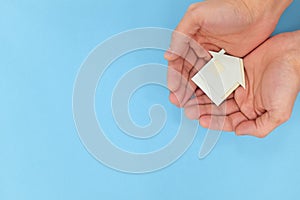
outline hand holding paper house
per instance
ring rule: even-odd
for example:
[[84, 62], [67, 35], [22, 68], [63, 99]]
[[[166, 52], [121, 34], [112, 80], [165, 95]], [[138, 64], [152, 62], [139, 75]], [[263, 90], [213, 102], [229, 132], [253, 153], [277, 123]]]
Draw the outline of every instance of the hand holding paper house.
[[205, 94], [218, 106], [240, 85], [245, 88], [244, 68], [243, 64], [243, 60], [240, 58], [228, 55], [225, 54], [225, 50], [222, 49], [220, 52], [209, 52], [214, 57], [191, 79], [195, 84], [200, 87]]

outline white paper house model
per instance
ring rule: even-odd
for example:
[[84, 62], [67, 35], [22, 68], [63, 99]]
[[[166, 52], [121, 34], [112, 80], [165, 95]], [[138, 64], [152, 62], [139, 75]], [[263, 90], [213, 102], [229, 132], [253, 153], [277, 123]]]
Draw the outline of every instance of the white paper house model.
[[218, 106], [240, 85], [245, 88], [244, 68], [243, 64], [243, 60], [240, 58], [228, 55], [225, 54], [225, 50], [222, 49], [220, 52], [208, 52], [214, 57], [191, 79], [195, 84], [200, 87], [205, 94]]

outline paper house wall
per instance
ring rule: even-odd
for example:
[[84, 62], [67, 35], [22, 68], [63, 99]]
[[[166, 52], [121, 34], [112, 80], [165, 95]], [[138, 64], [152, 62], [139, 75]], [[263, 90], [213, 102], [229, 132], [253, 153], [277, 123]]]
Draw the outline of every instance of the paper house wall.
[[214, 57], [191, 79], [218, 107], [234, 90], [236, 90], [240, 85], [245, 88], [244, 67], [242, 59], [234, 56], [226, 55], [224, 49], [219, 52], [209, 52]]

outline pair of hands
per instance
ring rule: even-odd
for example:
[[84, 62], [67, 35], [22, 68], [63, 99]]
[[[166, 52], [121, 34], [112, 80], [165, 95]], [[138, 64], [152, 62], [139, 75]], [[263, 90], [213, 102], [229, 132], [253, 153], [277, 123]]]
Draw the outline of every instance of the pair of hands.
[[[170, 50], [166, 52], [165, 57], [169, 62], [168, 79], [168, 86], [170, 90], [170, 101], [177, 106], [185, 108], [186, 115], [192, 119], [199, 119], [200, 124], [204, 127], [218, 130], [235, 131], [238, 136], [247, 134], [259, 137], [264, 137], [281, 124], [288, 120], [292, 112], [294, 103], [300, 90], [300, 31], [280, 34], [274, 37], [268, 38], [274, 30], [279, 19], [284, 10], [292, 2], [288, 0], [276, 1], [270, 0], [263, 1], [259, 0], [210, 0], [194, 4], [190, 7], [173, 34]], [[201, 90], [190, 80], [210, 58], [208, 50], [217, 51], [222, 48], [229, 54], [240, 57], [244, 57], [244, 61], [246, 84], [246, 90], [240, 87], [223, 103], [219, 107], [215, 106]], [[180, 33], [187, 36], [183, 37]]]

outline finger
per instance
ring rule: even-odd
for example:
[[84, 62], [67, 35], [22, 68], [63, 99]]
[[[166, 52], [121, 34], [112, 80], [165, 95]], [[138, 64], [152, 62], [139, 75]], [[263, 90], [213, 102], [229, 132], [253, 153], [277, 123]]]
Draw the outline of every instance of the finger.
[[190, 72], [187, 85], [184, 98], [183, 97], [183, 102], [182, 102], [184, 106], [185, 106], [185, 105], [191, 98], [195, 92], [196, 88], [197, 90], [197, 85], [191, 80], [191, 76], [194, 76], [197, 72], [198, 71], [194, 68], [192, 68]]
[[220, 116], [225, 115], [229, 115], [231, 114], [239, 111], [239, 108], [234, 99], [230, 99], [224, 102], [219, 106], [214, 105], [216, 104], [204, 104], [191, 106], [185, 107], [185, 113], [188, 118], [193, 119], [199, 119], [201, 116], [206, 115], [216, 115]]
[[185, 94], [185, 98], [184, 96], [182, 104], [184, 105], [188, 102], [195, 92], [196, 88], [197, 90], [197, 85], [191, 80], [195, 75], [203, 66], [206, 62], [204, 59], [201, 58], [196, 61], [189, 73], [189, 76], [187, 80], [188, 82]]
[[196, 89], [195, 95], [198, 96], [200, 96], [204, 94], [204, 92], [200, 89]]
[[171, 102], [177, 106], [180, 107], [184, 106], [182, 104], [183, 97], [184, 98], [186, 87], [186, 82], [183, 77], [181, 83], [182, 84], [180, 84], [178, 89], [170, 94], [173, 95], [169, 97]]
[[203, 94], [199, 96], [197, 96], [189, 100], [185, 105], [185, 107], [189, 107], [194, 106], [205, 104], [210, 104], [214, 103], [207, 97], [208, 96]]
[[170, 92], [169, 98], [170, 102], [178, 107], [179, 107], [180, 104], [176, 96], [173, 92]]
[[180, 55], [176, 55], [174, 51], [173, 53], [171, 49], [169, 49], [165, 52], [164, 57], [165, 59], [169, 61], [171, 61], [176, 60], [179, 56]]
[[[210, 98], [206, 95], [200, 90], [198, 90], [195, 92], [196, 96], [195, 97], [190, 99], [185, 105], [185, 107], [194, 106], [204, 104], [213, 104], [213, 103]], [[233, 98], [233, 94], [232, 94], [226, 99], [228, 100]], [[199, 95], [196, 94], [201, 94]]]
[[189, 48], [188, 52], [185, 58], [185, 60], [189, 63], [190, 63], [191, 66], [195, 66], [196, 63], [198, 59], [198, 56], [197, 55], [192, 48]]
[[[241, 110], [247, 117], [249, 119], [253, 120], [257, 118], [258, 116], [256, 111], [258, 110], [253, 107], [255, 106], [253, 102], [255, 102], [254, 98], [256, 97], [255, 96], [250, 94], [247, 94], [247, 92], [243, 87], [239, 86], [236, 90], [235, 93], [235, 97], [237, 100], [241, 108]], [[247, 98], [244, 98], [245, 95], [247, 95]], [[247, 90], [250, 92], [253, 90]], [[247, 81], [246, 83], [246, 88], [247, 86]], [[255, 99], [260, 99], [261, 98], [257, 98]]]
[[218, 52], [222, 49], [221, 48], [213, 44], [209, 43], [205, 43], [201, 44], [203, 48], [207, 49], [211, 51]]
[[247, 118], [240, 112], [235, 112], [237, 113], [233, 113], [227, 116], [223, 116], [205, 115], [200, 117], [199, 121], [202, 127], [203, 126], [204, 128], [208, 128], [212, 130], [217, 130], [230, 131], [228, 132], [234, 131], [237, 126], [242, 122], [247, 120]]
[[188, 81], [187, 88], [185, 94], [185, 96], [183, 100], [183, 105], [185, 105], [195, 93], [196, 88], [197, 90], [197, 85], [191, 80], [198, 71], [204, 66], [206, 62], [203, 58], [199, 58], [195, 63], [189, 73], [189, 75], [187, 79]]
[[199, 17], [195, 18], [192, 7], [190, 7], [178, 25], [174, 32], [173, 32], [170, 46], [170, 50], [166, 52], [165, 58], [168, 60], [173, 60], [175, 59], [179, 56], [184, 57], [184, 54], [188, 52], [187, 51], [189, 47], [189, 43], [195, 33], [200, 29], [200, 25], [202, 20], [200, 19], [201, 15], [196, 15]]
[[234, 97], [234, 94], [233, 93], [231, 94], [226, 98], [229, 99], [230, 99]]
[[191, 80], [189, 79], [191, 70], [192, 70], [194, 65], [195, 65], [196, 61], [192, 64], [189, 62], [187, 61], [189, 60], [184, 60], [182, 71], [182, 75], [184, 79], [185, 77], [186, 82], [187, 81]]
[[180, 84], [179, 89], [174, 92], [178, 98], [177, 98], [179, 102], [179, 107], [183, 107], [184, 105], [189, 99], [192, 95], [196, 88], [196, 86], [191, 86], [190, 82], [192, 82], [188, 79], [189, 77], [190, 71], [192, 70], [193, 66], [186, 60], [185, 59], [184, 64], [182, 71], [182, 75]]
[[208, 61], [206, 61], [202, 58], [198, 58], [194, 66], [190, 72], [188, 80], [189, 80], [191, 90], [189, 90], [186, 94], [185, 100], [189, 100], [191, 96], [196, 95], [194, 96], [199, 96], [203, 94], [203, 92], [200, 88], [198, 89], [197, 90], [198, 86], [192, 81], [192, 79], [200, 70], [206, 63]]
[[170, 91], [175, 91], [179, 88], [181, 80], [181, 74], [183, 66], [183, 64], [184, 60], [181, 58], [179, 58], [173, 61], [170, 61], [169, 64], [167, 76], [168, 87]]
[[204, 66], [207, 62], [205, 59], [201, 58], [199, 58], [194, 66], [194, 68], [198, 71], [200, 71]]
[[185, 89], [185, 94], [182, 100], [182, 106], [185, 106], [187, 103], [191, 98], [195, 92], [195, 91], [197, 87], [192, 81], [189, 81], [187, 84], [186, 88]]
[[184, 62], [182, 70], [182, 74], [187, 81], [190, 81], [190, 73], [194, 66], [196, 65], [198, 58], [194, 51], [190, 48], [185, 58], [184, 57]]
[[282, 112], [284, 113], [268, 111], [259, 117], [257, 119], [253, 120], [246, 121], [240, 124], [236, 129], [237, 136], [238, 135], [250, 135], [262, 138], [266, 136], [278, 126], [288, 120], [290, 116], [290, 112]]
[[211, 57], [207, 50], [195, 40], [191, 40], [190, 42], [190, 46], [199, 58], [206, 59], [210, 59]]
[[192, 37], [185, 34], [181, 32], [174, 30], [173, 34], [172, 32], [172, 37], [169, 49], [168, 49], [164, 55], [164, 58], [169, 61], [171, 61], [176, 59], [179, 57], [185, 57], [188, 52], [189, 48], [189, 43], [192, 39]]

